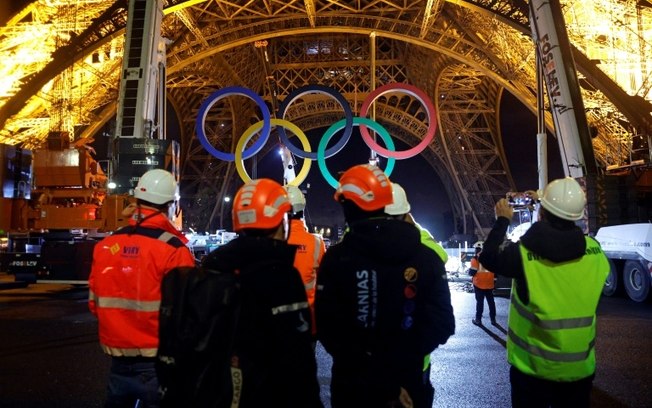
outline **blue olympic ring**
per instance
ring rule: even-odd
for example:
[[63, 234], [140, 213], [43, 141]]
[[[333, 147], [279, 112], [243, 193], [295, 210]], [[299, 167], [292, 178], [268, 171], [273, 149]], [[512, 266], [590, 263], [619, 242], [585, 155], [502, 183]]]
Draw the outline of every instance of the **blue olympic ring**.
[[200, 142], [205, 149], [216, 158], [226, 161], [235, 161], [235, 154], [222, 152], [214, 148], [206, 136], [205, 131], [205, 125], [206, 117], [211, 107], [222, 98], [234, 95], [240, 95], [248, 97], [254, 100], [262, 112], [263, 119], [263, 124], [261, 132], [261, 137], [249, 148], [244, 151], [243, 158], [247, 159], [255, 155], [264, 145], [267, 141], [271, 132], [271, 114], [264, 100], [257, 94], [247, 88], [234, 86], [221, 89], [213, 93], [201, 104], [196, 122], [196, 128], [197, 136]]
[[[342, 119], [329, 127], [322, 137], [317, 149], [318, 165], [324, 178], [333, 188], [337, 188], [339, 183], [331, 174], [326, 165], [324, 152], [327, 145], [331, 138], [340, 130], [345, 127], [345, 120]], [[367, 126], [371, 128], [381, 136], [387, 147], [391, 151], [395, 151], [395, 147], [392, 139], [387, 130], [379, 123], [368, 118], [356, 117], [353, 120], [353, 126]], [[388, 158], [387, 165], [384, 171], [387, 177], [391, 176], [395, 163], [396, 158]]]
[[[320, 93], [331, 97], [337, 101], [342, 107], [344, 111], [346, 123], [344, 133], [339, 141], [332, 147], [325, 152], [325, 157], [328, 158], [338, 153], [348, 142], [352, 134], [353, 124], [353, 114], [349, 104], [342, 94], [331, 88], [321, 85], [312, 84], [300, 87], [291, 92], [283, 101], [280, 105], [278, 114], [280, 118], [285, 119], [286, 108], [297, 99], [304, 95], [311, 93]], [[307, 152], [293, 145], [290, 141], [284, 128], [278, 128], [278, 133], [282, 142], [291, 152], [299, 157], [315, 160], [319, 157], [316, 152]]]

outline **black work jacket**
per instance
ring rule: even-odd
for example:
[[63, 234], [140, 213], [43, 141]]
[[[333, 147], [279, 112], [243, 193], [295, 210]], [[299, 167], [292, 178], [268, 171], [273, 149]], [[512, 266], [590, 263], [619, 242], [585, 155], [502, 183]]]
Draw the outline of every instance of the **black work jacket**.
[[[396, 219], [381, 218], [363, 220], [352, 224], [341, 242], [330, 247], [322, 259], [317, 276], [317, 288], [315, 308], [318, 339], [333, 358], [333, 365], [348, 366], [339, 373], [355, 376], [359, 372], [374, 373], [368, 380], [378, 382], [381, 388], [398, 395], [397, 386], [401, 385], [401, 373], [422, 373], [424, 356], [446, 341], [454, 333], [455, 323], [444, 263], [433, 250], [420, 243], [420, 231], [412, 224]], [[337, 381], [338, 372], [333, 372], [333, 381]]]
[[212, 252], [204, 259], [202, 265], [210, 269], [239, 272], [242, 298], [242, 303], [235, 346], [242, 372], [242, 393], [240, 407], [260, 407], [267, 406], [290, 407], [322, 407], [319, 394], [320, 390], [317, 380], [316, 361], [312, 346], [311, 316], [303, 283], [298, 272], [293, 266], [296, 247], [289, 245], [285, 242], [268, 238], [241, 236]]

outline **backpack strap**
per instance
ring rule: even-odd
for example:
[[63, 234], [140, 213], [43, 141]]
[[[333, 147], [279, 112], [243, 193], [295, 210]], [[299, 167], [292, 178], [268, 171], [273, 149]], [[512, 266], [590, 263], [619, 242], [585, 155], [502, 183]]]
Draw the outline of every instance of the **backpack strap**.
[[151, 228], [145, 227], [138, 225], [140, 226], [127, 226], [119, 229], [112, 234], [114, 235], [123, 234], [132, 235], [134, 234], [148, 237], [153, 239], [157, 239], [175, 248], [179, 248], [185, 246], [185, 244], [178, 237], [171, 233], [160, 228]]

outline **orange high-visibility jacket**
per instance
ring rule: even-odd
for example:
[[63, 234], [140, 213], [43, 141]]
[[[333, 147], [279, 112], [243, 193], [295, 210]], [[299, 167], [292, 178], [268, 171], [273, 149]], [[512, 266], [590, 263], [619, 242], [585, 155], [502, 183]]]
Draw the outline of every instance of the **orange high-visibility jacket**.
[[[140, 213], [135, 213], [130, 221], [130, 225], [120, 229], [95, 245], [91, 272], [89, 279], [89, 309], [98, 318], [100, 343], [104, 352], [112, 356], [136, 356], [155, 357], [158, 346], [158, 317], [161, 298], [160, 287], [163, 276], [173, 268], [183, 266], [195, 266], [195, 261], [190, 251], [185, 245], [186, 239], [168, 220], [164, 214], [147, 208], [141, 208]], [[145, 220], [136, 227], [136, 220], [139, 216]]]
[[478, 259], [474, 256], [471, 261], [471, 268], [478, 270], [473, 276], [473, 285], [481, 289], [494, 289], [494, 274], [486, 269], [483, 265], [479, 263]]
[[295, 256], [294, 266], [300, 273], [305, 286], [308, 301], [313, 319], [312, 330], [314, 335], [316, 329], [314, 315], [314, 303], [316, 287], [316, 281], [317, 271], [323, 255], [325, 251], [325, 244], [320, 235], [309, 233], [306, 225], [304, 221], [300, 219], [292, 219], [290, 223], [290, 231], [288, 243], [298, 247]]

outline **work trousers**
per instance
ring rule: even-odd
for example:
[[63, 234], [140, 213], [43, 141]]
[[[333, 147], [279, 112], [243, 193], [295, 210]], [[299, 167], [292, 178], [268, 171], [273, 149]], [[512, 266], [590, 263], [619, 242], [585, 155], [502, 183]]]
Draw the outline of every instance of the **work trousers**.
[[512, 408], [590, 408], [590, 397], [594, 375], [576, 381], [568, 382], [560, 382], [547, 380], [534, 377], [523, 373], [519, 370], [512, 366], [510, 369], [510, 376]]
[[158, 382], [155, 367], [155, 358], [133, 357], [112, 357], [105, 408], [159, 408]]
[[474, 285], [474, 291], [476, 302], [476, 320], [481, 320], [484, 310], [484, 304], [485, 298], [489, 309], [489, 315], [491, 322], [495, 321], [496, 317], [496, 307], [493, 293], [493, 289], [481, 289]]

